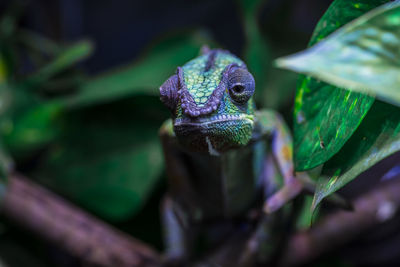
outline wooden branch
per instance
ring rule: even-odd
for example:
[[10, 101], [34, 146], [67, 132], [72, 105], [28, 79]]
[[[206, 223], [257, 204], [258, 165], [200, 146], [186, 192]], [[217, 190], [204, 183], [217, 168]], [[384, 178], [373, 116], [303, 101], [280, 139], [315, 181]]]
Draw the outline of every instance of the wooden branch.
[[[81, 260], [84, 265], [97, 266], [133, 266], [161, 266], [160, 255], [143, 243], [117, 230], [67, 202], [55, 194], [19, 175], [13, 175], [10, 180], [2, 208], [4, 215], [60, 247]], [[291, 237], [288, 248], [284, 253], [280, 266], [295, 266], [305, 264], [330, 251], [350, 241], [371, 228], [388, 220], [394, 216], [400, 205], [400, 178], [382, 184], [374, 190], [360, 197], [354, 201], [354, 211], [339, 211], [325, 217], [310, 230], [298, 233]]]
[[400, 205], [400, 179], [394, 179], [394, 180], [383, 183], [378, 187], [370, 192], [360, 197], [354, 201], [354, 211], [339, 211], [323, 218], [323, 220], [309, 230], [295, 234], [290, 240], [288, 249], [284, 254], [282, 258], [281, 266], [296, 266], [305, 264], [330, 251], [352, 240], [369, 229], [382, 223], [390, 219], [394, 216]]
[[6, 194], [2, 208], [2, 212], [9, 218], [51, 242], [64, 249], [72, 255], [82, 260], [84, 265], [95, 266], [112, 266], [129, 267], [142, 266], [146, 267], [155, 266], [160, 266], [160, 258], [157, 252], [140, 241], [130, 237], [88, 214], [82, 210], [74, 206], [55, 194], [35, 183], [19, 175], [13, 175], [9, 181], [8, 190]]

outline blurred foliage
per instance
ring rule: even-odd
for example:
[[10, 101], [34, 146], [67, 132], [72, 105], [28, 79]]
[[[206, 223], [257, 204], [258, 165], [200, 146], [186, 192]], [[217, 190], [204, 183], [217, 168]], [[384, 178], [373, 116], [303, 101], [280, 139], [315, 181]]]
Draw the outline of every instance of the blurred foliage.
[[[7, 87], [4, 99], [8, 99], [8, 107], [5, 111], [6, 116], [0, 121], [0, 132], [6, 148], [18, 163], [34, 162], [33, 168], [30, 172], [37, 180], [88, 209], [103, 217], [117, 222], [126, 220], [136, 213], [143, 205], [160, 177], [163, 164], [157, 133], [159, 127], [168, 114], [158, 100], [158, 87], [181, 65], [198, 55], [201, 45], [207, 44], [215, 47], [219, 46], [202, 31], [178, 32], [161, 39], [143, 53], [141, 57], [131, 64], [90, 77], [75, 67], [76, 63], [82, 61], [92, 53], [93, 45], [88, 41], [81, 41], [68, 46], [61, 45], [46, 38], [24, 29], [13, 27], [12, 41], [10, 47], [14, 54], [6, 54], [18, 66], [19, 54], [22, 49], [33, 66], [28, 75], [15, 75]], [[268, 78], [265, 74], [265, 69], [272, 66], [267, 43], [261, 31], [258, 20], [258, 11], [265, 1], [254, 1], [251, 5], [246, 1], [238, 3], [243, 13], [243, 25], [247, 38], [244, 54], [250, 68], [256, 77], [259, 90], [259, 102], [264, 104], [263, 97], [268, 88]], [[270, 93], [279, 92], [278, 87]]]
[[129, 66], [119, 68], [90, 79], [84, 82], [78, 86], [78, 92], [65, 100], [67, 104], [75, 108], [90, 105], [114, 101], [126, 97], [143, 94], [158, 96], [159, 92], [157, 89], [169, 76], [173, 74], [176, 68], [199, 54], [200, 47], [205, 43], [212, 44], [213, 42], [205, 37], [200, 31], [193, 33], [185, 33], [173, 35], [168, 38], [162, 40], [148, 51], [141, 59]]
[[[286, 105], [291, 105], [291, 97], [294, 92], [296, 83], [297, 75], [277, 69], [272, 63], [273, 58], [292, 50], [295, 47], [301, 47], [296, 41], [288, 46], [281, 43], [275, 44], [270, 41], [267, 36], [262, 30], [260, 18], [261, 12], [269, 2], [262, 0], [237, 0], [238, 6], [242, 14], [242, 21], [246, 39], [245, 45], [241, 56], [254, 77], [256, 82], [256, 89], [255, 98], [259, 108], [281, 109]], [[285, 23], [284, 18], [276, 23]]]
[[93, 45], [88, 41], [81, 41], [63, 49], [62, 49], [53, 55], [53, 59], [49, 62], [39, 68], [36, 72], [26, 79], [25, 79], [24, 83], [28, 83], [30, 87], [31, 86], [36, 86], [40, 85], [45, 82], [47, 82], [56, 75], [68, 68], [72, 67], [77, 63], [83, 60], [89, 56], [93, 50]]
[[[3, 115], [0, 119], [0, 132], [6, 149], [18, 162], [36, 161], [35, 165], [31, 174], [42, 183], [102, 216], [112, 220], [123, 220], [133, 215], [144, 203], [158, 179], [162, 168], [162, 158], [157, 134], [159, 126], [168, 115], [158, 99], [158, 86], [173, 73], [176, 67], [183, 64], [198, 54], [202, 44], [211, 42], [198, 33], [179, 33], [162, 40], [147, 52], [143, 58], [130, 66], [118, 69], [92, 78], [77, 70], [75, 65], [89, 56], [94, 48], [89, 41], [81, 41], [65, 47], [27, 30], [11, 27], [13, 32], [8, 31], [4, 36], [12, 36], [1, 54], [17, 65], [22, 50], [27, 54], [33, 68], [28, 75], [18, 73], [17, 69], [10, 71], [13, 75], [2, 87]], [[2, 78], [12, 65], [2, 60]]]
[[258, 102], [264, 102], [261, 97], [263, 96], [262, 92], [266, 89], [268, 78], [268, 72], [265, 71], [270, 67], [271, 59], [269, 53], [269, 48], [264, 36], [262, 35], [258, 19], [259, 15], [259, 11], [266, 2], [262, 0], [254, 0], [248, 1], [242, 0], [238, 2], [243, 14], [243, 21], [246, 37], [246, 41], [243, 58], [257, 82], [257, 89], [259, 93], [256, 95]]
[[[146, 56], [132, 66], [118, 69], [88, 80], [79, 85], [77, 92], [56, 102], [67, 110], [62, 119], [62, 134], [49, 150], [48, 158], [35, 175], [39, 180], [55, 190], [60, 192], [100, 215], [115, 221], [125, 220], [137, 212], [144, 204], [160, 176], [163, 163], [158, 137], [158, 129], [168, 114], [158, 99], [158, 86], [172, 74], [176, 68], [197, 55], [205, 39], [199, 34], [182, 33], [170, 37], [151, 49]], [[58, 171], [68, 165], [68, 170], [61, 172]]]
[[[338, 152], [354, 132], [368, 111], [374, 101], [374, 98], [355, 92], [349, 92], [329, 84], [322, 82], [310, 77], [304, 77], [300, 79], [296, 94], [294, 116], [294, 145], [295, 165], [297, 170], [304, 170], [313, 168], [325, 162]], [[309, 45], [313, 45], [326, 37], [331, 33], [340, 27], [363, 14], [387, 1], [379, 0], [370, 1], [348, 0], [335, 0], [328, 9], [318, 23], [311, 39]]]
[[48, 150], [48, 157], [44, 163], [40, 165], [35, 176], [42, 182], [76, 201], [80, 204], [101, 215], [113, 220], [121, 220], [126, 219], [137, 211], [146, 200], [153, 187], [160, 175], [163, 160], [158, 141], [158, 128], [166, 114], [157, 97], [136, 96], [114, 104], [109, 104], [77, 110], [70, 112], [63, 117], [63, 133], [58, 139]]
[[[0, 121], [2, 120], [6, 109], [9, 106], [7, 102], [9, 98], [8, 96], [9, 94], [8, 81], [12, 74], [12, 66], [11, 57], [7, 56], [5, 52], [9, 51], [9, 39], [14, 27], [14, 22], [13, 17], [15, 17], [15, 9], [9, 11], [0, 22]], [[6, 191], [6, 187], [8, 174], [11, 170], [13, 164], [11, 158], [8, 153], [4, 146], [3, 140], [0, 140], [0, 203]]]

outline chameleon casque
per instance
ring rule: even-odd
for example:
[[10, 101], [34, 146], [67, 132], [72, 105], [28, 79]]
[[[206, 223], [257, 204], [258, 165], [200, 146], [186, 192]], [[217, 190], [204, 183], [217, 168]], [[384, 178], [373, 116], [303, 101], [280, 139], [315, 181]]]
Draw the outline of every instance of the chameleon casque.
[[[195, 248], [200, 236], [203, 236], [203, 247], [210, 248], [215, 247], [244, 229], [252, 229], [254, 242], [252, 249], [256, 260], [261, 261], [268, 252], [264, 251], [271, 239], [266, 229], [270, 229], [274, 211], [300, 192], [302, 185], [294, 176], [292, 160], [292, 141], [288, 129], [279, 115], [271, 110], [256, 111], [253, 96], [255, 89], [255, 81], [243, 61], [227, 51], [203, 47], [201, 55], [182, 66], [160, 88], [161, 100], [171, 112], [172, 118], [166, 121], [160, 130], [169, 182], [169, 189], [162, 208], [162, 214], [165, 230], [166, 258], [181, 263], [189, 263], [196, 257]], [[243, 261], [239, 256], [234, 265], [240, 266]]]

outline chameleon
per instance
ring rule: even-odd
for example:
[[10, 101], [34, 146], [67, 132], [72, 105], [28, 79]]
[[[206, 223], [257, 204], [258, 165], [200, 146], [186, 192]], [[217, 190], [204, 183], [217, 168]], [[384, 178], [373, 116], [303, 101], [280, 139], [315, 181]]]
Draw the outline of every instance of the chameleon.
[[[160, 129], [160, 136], [162, 143], [168, 179], [168, 191], [161, 207], [165, 236], [166, 256], [167, 262], [189, 263], [205, 249], [198, 249], [203, 239], [203, 247], [210, 248], [216, 247], [235, 233], [249, 229], [254, 233], [253, 254], [257, 254], [256, 258], [262, 262], [262, 254], [266, 255], [270, 253], [261, 248], [269, 248], [268, 243], [272, 241], [265, 229], [270, 229], [274, 212], [299, 193], [302, 189], [302, 183], [296, 178], [293, 165], [292, 139], [289, 130], [281, 116], [273, 110], [256, 110], [254, 97], [255, 81], [244, 62], [236, 56], [226, 50], [203, 47], [200, 55], [177, 69], [176, 73], [166, 80], [160, 88], [160, 99], [171, 112], [171, 118], [164, 122]], [[244, 260], [239, 258], [232, 267]]]

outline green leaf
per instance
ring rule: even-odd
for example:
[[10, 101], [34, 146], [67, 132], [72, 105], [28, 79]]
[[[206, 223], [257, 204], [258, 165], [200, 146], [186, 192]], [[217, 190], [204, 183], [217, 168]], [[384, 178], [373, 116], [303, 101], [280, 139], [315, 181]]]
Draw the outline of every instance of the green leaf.
[[400, 2], [387, 4], [375, 9], [367, 14], [346, 25], [324, 40], [312, 47], [300, 53], [277, 60], [278, 66], [309, 75], [334, 85], [346, 88], [350, 90], [370, 94], [390, 103], [400, 105], [400, 92], [399, 88], [400, 64], [397, 60], [400, 56]]
[[103, 102], [107, 102], [134, 95], [145, 93], [151, 95], [159, 95], [158, 87], [170, 76], [173, 75], [177, 67], [184, 64], [189, 60], [198, 55], [201, 46], [210, 42], [198, 35], [188, 34], [190, 35], [181, 35], [173, 37], [161, 42], [147, 53], [145, 57], [132, 65], [117, 69], [103, 74], [84, 83], [80, 86], [79, 91], [76, 95], [65, 100], [67, 104], [75, 108], [78, 107], [96, 104]]
[[[331, 85], [321, 82], [310, 77], [302, 77], [298, 85], [295, 102], [294, 119], [294, 155], [295, 167], [297, 171], [309, 169], [325, 162], [338, 152], [358, 127], [374, 101], [373, 97], [354, 92], [349, 92]], [[343, 0], [335, 0], [331, 5], [318, 23], [310, 43], [312, 45], [323, 39], [338, 28], [368, 11], [386, 2], [382, 0], [367, 1]]]
[[63, 50], [53, 59], [46, 65], [40, 69], [34, 74], [27, 78], [27, 83], [39, 84], [47, 81], [54, 76], [64, 70], [71, 67], [77, 63], [88, 57], [92, 53], [93, 49], [93, 44], [88, 41], [80, 41], [76, 43], [67, 47]]
[[158, 97], [138, 96], [111, 104], [76, 110], [64, 115], [64, 122], [63, 135], [48, 149], [49, 153], [34, 176], [55, 191], [64, 195], [86, 208], [105, 218], [115, 221], [124, 220], [136, 213], [144, 204], [161, 174], [163, 160], [158, 137], [158, 129], [167, 114]]
[[321, 177], [318, 182], [316, 191], [313, 202], [314, 209], [323, 199], [336, 191], [354, 179], [360, 174], [384, 158], [400, 150], [400, 108], [378, 101], [373, 106], [357, 130], [342, 149], [330, 160], [324, 165], [323, 172], [324, 176], [328, 176], [329, 178]]
[[[294, 156], [296, 170], [304, 170], [313, 168], [325, 162], [340, 150], [356, 129], [373, 103], [374, 98], [369, 97], [343, 90], [307, 77], [298, 89], [295, 106], [294, 139]], [[314, 91], [310, 88], [318, 88]]]

